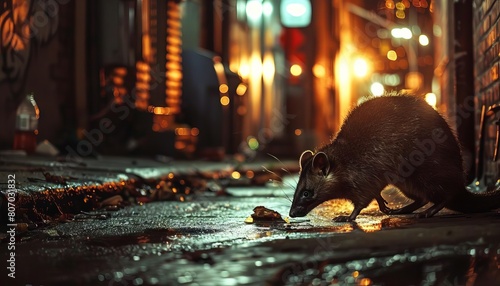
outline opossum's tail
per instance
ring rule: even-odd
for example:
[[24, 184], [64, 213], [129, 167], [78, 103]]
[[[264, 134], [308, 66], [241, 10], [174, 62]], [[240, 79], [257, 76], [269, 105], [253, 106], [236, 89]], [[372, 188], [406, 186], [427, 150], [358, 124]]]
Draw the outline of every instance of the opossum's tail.
[[473, 213], [484, 212], [500, 208], [500, 189], [479, 193], [473, 193], [464, 188], [464, 190], [460, 192], [460, 194], [454, 197], [446, 206], [448, 209], [465, 213]]

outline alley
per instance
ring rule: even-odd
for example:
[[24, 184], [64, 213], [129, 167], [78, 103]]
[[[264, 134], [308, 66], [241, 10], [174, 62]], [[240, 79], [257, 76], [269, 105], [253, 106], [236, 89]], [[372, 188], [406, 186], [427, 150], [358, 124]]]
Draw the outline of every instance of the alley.
[[[500, 253], [500, 222], [498, 213], [470, 215], [455, 214], [445, 211], [433, 218], [417, 220], [406, 216], [386, 216], [380, 213], [375, 202], [358, 218], [357, 223], [332, 223], [332, 214], [349, 213], [350, 203], [341, 201], [332, 201], [321, 206], [306, 218], [282, 222], [263, 222], [245, 223], [245, 219], [253, 213], [253, 207], [261, 205], [274, 210], [286, 217], [290, 204], [285, 195], [292, 196], [293, 190], [280, 186], [246, 188], [228, 188], [227, 196], [202, 195], [185, 202], [165, 201], [129, 206], [116, 211], [98, 211], [89, 213], [105, 215], [80, 217], [69, 222], [55, 224], [18, 235], [16, 245], [16, 285], [156, 285], [337, 285], [460, 285], [498, 285], [500, 278], [497, 264]], [[392, 206], [405, 200], [389, 189], [386, 193]], [[7, 243], [2, 243], [2, 258], [6, 252]]]

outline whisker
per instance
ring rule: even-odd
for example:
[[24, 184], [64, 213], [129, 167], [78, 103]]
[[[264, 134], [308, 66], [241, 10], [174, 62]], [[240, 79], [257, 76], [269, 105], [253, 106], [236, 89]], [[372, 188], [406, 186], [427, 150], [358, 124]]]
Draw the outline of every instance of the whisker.
[[266, 154], [268, 155], [276, 160], [283, 165], [283, 168], [280, 169], [282, 170], [289, 174], [290, 175], [292, 175], [290, 171], [285, 168], [286, 166], [279, 158], [269, 153]]
[[[290, 171], [286, 169], [286, 165], [277, 157], [269, 153], [266, 154], [268, 155], [276, 160], [284, 166], [280, 169], [285, 172], [289, 175], [295, 179], [293, 179], [296, 185], [297, 183], [298, 185], [298, 182], [294, 175]], [[293, 186], [292, 188], [294, 188]]]
[[[293, 189], [296, 188], [289, 182], [285, 182], [283, 178], [284, 177], [279, 176], [277, 173], [270, 170], [264, 166], [262, 166], [263, 170], [277, 177], [281, 180], [280, 188], [283, 193], [285, 197], [289, 202], [293, 203], [293, 202], [283, 189], [283, 185], [285, 185]], [[290, 171], [285, 168], [286, 167], [285, 165], [280, 159], [273, 155], [269, 153], [267, 153], [268, 155], [276, 160], [284, 166], [281, 168], [280, 169], [291, 176], [293, 176]]]
[[295, 186], [288, 182], [284, 182], [284, 185], [287, 186], [292, 189], [295, 189]]
[[[288, 196], [284, 190], [282, 184], [278, 184], [280, 185], [280, 189], [283, 193], [285, 197], [288, 201], [292, 202], [292, 201]], [[282, 183], [282, 182], [275, 180], [271, 180], [275, 183], [277, 182], [281, 183]]]
[[291, 176], [292, 176], [292, 173], [290, 171], [283, 167], [283, 168], [280, 169], [282, 170]]
[[265, 171], [269, 173], [274, 175], [283, 181], [283, 178], [276, 173], [270, 170], [264, 166], [261, 167], [265, 170], [263, 171]]

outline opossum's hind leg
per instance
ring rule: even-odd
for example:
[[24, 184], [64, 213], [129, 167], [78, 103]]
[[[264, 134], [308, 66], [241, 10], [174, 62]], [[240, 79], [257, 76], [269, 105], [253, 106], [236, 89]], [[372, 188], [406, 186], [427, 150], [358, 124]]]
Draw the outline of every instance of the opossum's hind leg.
[[414, 201], [407, 205], [397, 209], [392, 209], [389, 214], [395, 215], [396, 214], [410, 214], [427, 204], [429, 201], [427, 197], [422, 195], [422, 190], [425, 190], [425, 186], [421, 185], [422, 184], [417, 184], [413, 181], [409, 181], [401, 184], [396, 184], [396, 186], [400, 191], [403, 195]]
[[343, 216], [345, 215], [338, 216], [333, 219], [334, 222], [352, 222], [354, 221], [361, 211], [361, 210], [365, 208], [367, 206], [363, 206], [355, 205], [355, 206], [352, 212], [349, 216]]
[[416, 217], [419, 218], [428, 218], [433, 216], [438, 212], [445, 207], [446, 203], [446, 201], [441, 201], [443, 202], [436, 203], [427, 209], [421, 212], [416, 214]]
[[424, 205], [428, 203], [422, 200], [415, 200], [415, 201], [403, 207], [396, 209], [388, 209], [391, 210], [387, 213], [392, 215], [399, 214], [408, 214], [412, 213], [416, 210], [424, 206]]
[[396, 209], [392, 209], [387, 206], [387, 201], [380, 195], [379, 195], [375, 198], [379, 206], [380, 211], [384, 213], [385, 214], [391, 215], [400, 214], [409, 214], [423, 206], [427, 203], [423, 200], [419, 199], [414, 199], [414, 202], [410, 203], [410, 204], [400, 208]]
[[387, 205], [387, 201], [380, 195], [375, 198], [378, 204], [379, 208], [380, 211], [385, 214], [390, 214], [393, 210], [388, 207]]

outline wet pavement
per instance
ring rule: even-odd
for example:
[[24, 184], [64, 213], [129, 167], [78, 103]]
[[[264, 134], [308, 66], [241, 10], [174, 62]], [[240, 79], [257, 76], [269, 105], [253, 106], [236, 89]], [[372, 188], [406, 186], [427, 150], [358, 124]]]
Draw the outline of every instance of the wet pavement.
[[[281, 186], [270, 185], [258, 188], [229, 188], [226, 196], [217, 196], [208, 193], [194, 197], [191, 201], [165, 201], [129, 206], [116, 211], [102, 210], [90, 213], [104, 215], [80, 217], [69, 222], [55, 224], [18, 234], [16, 238], [16, 279], [1, 277], [2, 285], [249, 285], [500, 285], [500, 213], [465, 215], [444, 211], [434, 218], [417, 220], [407, 216], [387, 216], [380, 213], [375, 202], [359, 216], [356, 223], [335, 223], [330, 220], [335, 215], [350, 212], [349, 202], [335, 201], [323, 204], [305, 218], [291, 219], [290, 223], [244, 223], [255, 206], [262, 205], [287, 216], [290, 203], [286, 197], [292, 194], [294, 190]], [[393, 207], [405, 201], [390, 189], [384, 195]], [[1, 256], [7, 258], [7, 243], [2, 243]]]
[[[296, 162], [264, 166], [260, 163], [240, 165], [234, 163], [141, 161], [119, 158], [102, 161], [86, 160], [83, 165], [40, 158], [30, 159], [9, 157], [0, 159], [0, 174], [4, 177], [15, 171], [19, 193], [17, 222], [27, 222], [18, 225], [14, 241], [4, 224], [0, 233], [0, 255], [5, 262], [15, 252], [15, 278], [8, 277], [9, 270], [2, 266], [0, 285], [500, 285], [500, 212], [469, 215], [457, 214], [445, 210], [430, 219], [415, 219], [410, 216], [388, 216], [381, 213], [375, 201], [358, 216], [356, 223], [333, 223], [332, 217], [351, 213], [352, 207], [347, 201], [332, 201], [321, 205], [304, 218], [291, 219], [287, 222], [245, 222], [257, 205], [277, 211], [286, 219], [297, 175], [284, 177], [283, 183], [270, 183], [267, 169], [280, 175], [279, 170]], [[409, 202], [395, 190], [388, 189], [382, 195], [394, 209]], [[6, 218], [4, 203], [1, 215]]]

